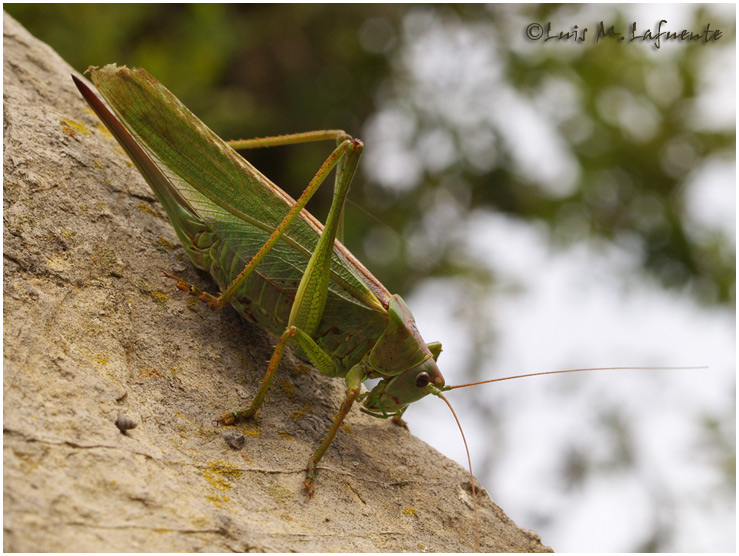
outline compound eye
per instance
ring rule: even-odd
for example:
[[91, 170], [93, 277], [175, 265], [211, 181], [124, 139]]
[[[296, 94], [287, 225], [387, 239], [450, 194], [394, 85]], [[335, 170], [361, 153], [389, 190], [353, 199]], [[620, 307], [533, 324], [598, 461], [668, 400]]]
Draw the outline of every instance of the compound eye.
[[416, 377], [416, 381], [415, 383], [418, 388], [423, 388], [427, 386], [429, 384], [430, 380], [429, 374], [426, 372], [420, 372]]

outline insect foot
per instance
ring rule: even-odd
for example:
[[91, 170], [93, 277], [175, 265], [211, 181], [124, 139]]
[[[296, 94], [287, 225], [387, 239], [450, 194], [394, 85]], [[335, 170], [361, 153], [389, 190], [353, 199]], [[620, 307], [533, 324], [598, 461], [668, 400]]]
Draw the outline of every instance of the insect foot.
[[402, 428], [409, 431], [409, 428], [406, 421], [402, 419], [399, 415], [397, 415], [392, 417], [391, 421], [393, 424]]
[[213, 310], [221, 308], [221, 305], [218, 298], [208, 293], [201, 290], [195, 286], [188, 283], [164, 271], [162, 271], [163, 276], [176, 281], [177, 282], [176, 287], [181, 291], [198, 298], [201, 301], [205, 303]]
[[251, 408], [246, 410], [227, 413], [222, 414], [216, 421], [216, 425], [226, 425], [224, 426], [232, 425], [239, 421], [246, 420], [254, 416], [257, 411]]
[[315, 475], [315, 471], [317, 467], [317, 462], [314, 461], [312, 456], [306, 468], [306, 478], [304, 482], [305, 494], [309, 500], [315, 492], [315, 489], [313, 485]]

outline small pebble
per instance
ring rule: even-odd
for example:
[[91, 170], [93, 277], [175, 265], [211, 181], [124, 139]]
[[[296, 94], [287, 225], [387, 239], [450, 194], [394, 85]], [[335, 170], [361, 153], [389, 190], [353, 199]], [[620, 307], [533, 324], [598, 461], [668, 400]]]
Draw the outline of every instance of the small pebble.
[[136, 428], [138, 423], [137, 423], [127, 415], [121, 414], [116, 420], [115, 424], [122, 434], [126, 434], [126, 431]]
[[229, 447], [235, 450], [240, 450], [244, 447], [246, 438], [243, 434], [237, 432], [231, 431], [226, 432], [222, 435]]

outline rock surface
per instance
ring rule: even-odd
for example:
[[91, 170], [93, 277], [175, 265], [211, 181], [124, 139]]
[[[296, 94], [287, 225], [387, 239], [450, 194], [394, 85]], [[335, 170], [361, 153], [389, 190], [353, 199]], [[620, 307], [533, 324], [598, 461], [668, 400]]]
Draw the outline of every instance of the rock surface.
[[[274, 341], [227, 309], [216, 314], [176, 290], [160, 273], [166, 269], [211, 292], [214, 284], [191, 267], [154, 195], [75, 90], [70, 75], [73, 69], [4, 13], [4, 550], [9, 551], [167, 551], [450, 552], [475, 550], [474, 529], [468, 472], [400, 428], [354, 411], [319, 467], [316, 495], [308, 501], [302, 493], [303, 468], [339, 406], [344, 382], [322, 376], [292, 356], [286, 357], [268, 401], [256, 421], [237, 428], [214, 427], [213, 418], [223, 411], [245, 407], [261, 379]], [[487, 551], [547, 551], [536, 534], [517, 528], [483, 491], [479, 495], [481, 549]]]

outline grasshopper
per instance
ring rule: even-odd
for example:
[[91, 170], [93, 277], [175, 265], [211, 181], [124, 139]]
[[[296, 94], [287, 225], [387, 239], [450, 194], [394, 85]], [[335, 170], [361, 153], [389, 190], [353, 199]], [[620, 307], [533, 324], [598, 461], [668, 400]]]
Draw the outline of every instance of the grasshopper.
[[[211, 274], [223, 291], [216, 297], [172, 276], [178, 288], [198, 297], [215, 310], [230, 303], [238, 313], [279, 338], [262, 383], [249, 408], [221, 415], [217, 422], [228, 425], [253, 416], [262, 405], [286, 346], [290, 343], [323, 374], [346, 379], [346, 396], [329, 432], [309, 460], [304, 487], [311, 496], [317, 467], [355, 401], [361, 401], [365, 412], [380, 418], [393, 418], [397, 424], [409, 404], [429, 394], [438, 395], [448, 388], [436, 363], [442, 346], [424, 343], [407, 306], [400, 296], [391, 294], [336, 238], [345, 199], [363, 149], [362, 142], [337, 129], [226, 143], [202, 123], [174, 95], [145, 71], [112, 65], [89, 69], [94, 84], [114, 113], [79, 79], [73, 78], [82, 95], [132, 159], [164, 207], [175, 230], [194, 266]], [[337, 146], [315, 175], [296, 202], [233, 150], [315, 141], [336, 140]], [[336, 171], [334, 198], [324, 226], [303, 208], [334, 167]], [[376, 378], [381, 380], [370, 392], [360, 393], [363, 381]]]
[[[217, 310], [230, 303], [239, 314], [279, 338], [265, 375], [251, 404], [245, 409], [222, 414], [217, 423], [228, 425], [253, 417], [261, 407], [288, 344], [326, 376], [345, 378], [345, 398], [324, 439], [308, 460], [304, 485], [308, 498], [313, 494], [316, 469], [354, 403], [361, 402], [361, 411], [379, 418], [389, 418], [402, 426], [402, 415], [410, 404], [430, 394], [441, 398], [455, 414], [442, 392], [474, 384], [448, 386], [437, 365], [441, 344], [423, 342], [411, 313], [401, 296], [393, 295], [336, 239], [344, 205], [364, 144], [340, 130], [317, 131], [225, 143], [183, 105], [170, 91], [143, 70], [110, 65], [89, 69], [91, 79], [113, 112], [80, 80], [72, 76], [80, 93], [128, 154], [165, 209], [177, 235], [194, 266], [210, 274], [222, 290], [217, 297], [166, 273], [183, 290]], [[334, 140], [337, 145], [297, 200], [293, 200], [234, 150], [293, 144], [321, 140]], [[335, 168], [334, 197], [324, 226], [305, 209], [306, 203]], [[537, 375], [599, 369], [553, 371], [483, 381], [476, 384]], [[479, 549], [475, 487], [470, 464], [476, 536]], [[361, 392], [362, 383], [369, 379], [380, 379], [371, 391]]]

